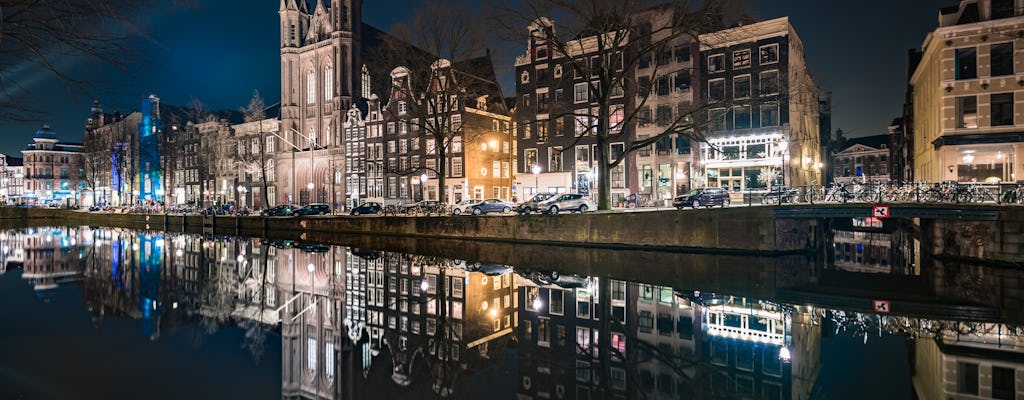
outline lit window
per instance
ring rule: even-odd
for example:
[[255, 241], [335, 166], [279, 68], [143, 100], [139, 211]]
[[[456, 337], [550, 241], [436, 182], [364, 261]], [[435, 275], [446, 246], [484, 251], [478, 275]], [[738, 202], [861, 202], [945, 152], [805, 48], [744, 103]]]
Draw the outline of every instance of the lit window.
[[311, 104], [315, 103], [316, 75], [314, 71], [310, 70], [307, 74], [307, 104]]
[[324, 73], [324, 100], [327, 101], [332, 100], [333, 92], [333, 69], [331, 66], [327, 66]]

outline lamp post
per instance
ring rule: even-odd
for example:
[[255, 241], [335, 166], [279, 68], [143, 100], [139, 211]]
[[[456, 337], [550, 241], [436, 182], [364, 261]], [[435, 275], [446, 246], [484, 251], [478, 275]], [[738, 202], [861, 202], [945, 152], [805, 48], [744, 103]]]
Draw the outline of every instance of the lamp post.
[[[415, 189], [420, 183], [420, 178], [417, 176], [413, 176], [410, 180], [411, 187], [410, 194], [414, 202], [418, 201], [415, 197]], [[422, 197], [422, 188], [420, 191]]]
[[420, 176], [421, 188], [421, 194], [422, 200], [427, 200], [426, 195], [426, 189], [427, 181], [429, 180], [429, 176], [425, 173], [424, 173]]
[[786, 180], [786, 171], [788, 168], [786, 161], [788, 153], [788, 140], [784, 140], [777, 144], [782, 157], [782, 171], [783, 179], [782, 186], [789, 186]]
[[532, 173], [534, 174], [535, 178], [535, 194], [539, 193], [539, 175], [541, 171], [541, 167], [539, 165], [535, 164], [532, 168]]
[[312, 182], [312, 178], [310, 178], [310, 182], [307, 183], [307, 189], [309, 193], [309, 197], [307, 203], [307, 204], [312, 203], [313, 195], [314, 183]]
[[247, 190], [243, 185], [239, 184], [236, 188], [239, 196], [238, 204], [239, 208], [244, 207], [246, 202], [245, 197]]
[[350, 177], [352, 182], [354, 182], [353, 186], [354, 186], [351, 190], [353, 201], [352, 207], [358, 207], [359, 191], [358, 175], [354, 173]]

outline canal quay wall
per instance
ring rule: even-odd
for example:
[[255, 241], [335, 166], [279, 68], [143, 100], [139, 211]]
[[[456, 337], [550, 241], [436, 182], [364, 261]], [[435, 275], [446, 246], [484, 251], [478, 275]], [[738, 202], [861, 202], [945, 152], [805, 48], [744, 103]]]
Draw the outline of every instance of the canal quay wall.
[[359, 234], [372, 235], [590, 247], [598, 248], [731, 253], [778, 254], [800, 252], [813, 248], [817, 224], [815, 220], [775, 219], [771, 207], [733, 208], [679, 212], [674, 210], [630, 213], [617, 212], [555, 215], [498, 216], [430, 216], [426, 217], [338, 216], [298, 218], [250, 216], [225, 216], [95, 213], [56, 209], [2, 207], [0, 211], [0, 220], [22, 220], [32, 224], [85, 225], [187, 232], [210, 232], [218, 234], [323, 241], [334, 234]]

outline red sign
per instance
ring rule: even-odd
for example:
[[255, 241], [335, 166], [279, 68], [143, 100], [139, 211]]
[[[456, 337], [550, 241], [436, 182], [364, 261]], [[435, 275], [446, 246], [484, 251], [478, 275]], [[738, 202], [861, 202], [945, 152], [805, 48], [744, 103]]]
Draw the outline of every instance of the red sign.
[[889, 211], [890, 211], [888, 206], [875, 206], [873, 208], [872, 217], [882, 219], [890, 217]]
[[886, 314], [890, 313], [890, 302], [887, 300], [873, 300], [874, 308], [875, 313], [886, 313]]

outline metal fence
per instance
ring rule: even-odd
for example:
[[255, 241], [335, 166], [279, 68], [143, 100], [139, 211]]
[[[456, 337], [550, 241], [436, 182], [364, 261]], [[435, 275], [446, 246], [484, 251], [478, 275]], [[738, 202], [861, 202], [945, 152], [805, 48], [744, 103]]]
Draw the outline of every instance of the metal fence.
[[894, 183], [881, 182], [839, 183], [826, 186], [817, 185], [796, 187], [780, 187], [761, 192], [748, 191], [744, 193], [744, 203], [776, 204], [799, 203], [811, 204], [860, 203], [939, 203], [962, 204], [1024, 204], [1024, 183], [998, 184], [964, 183], [949, 181], [937, 183], [922, 182]]

